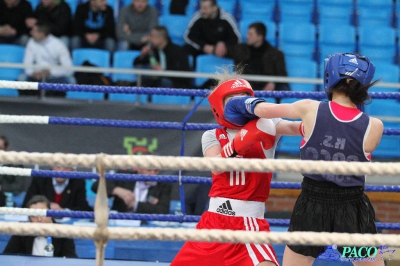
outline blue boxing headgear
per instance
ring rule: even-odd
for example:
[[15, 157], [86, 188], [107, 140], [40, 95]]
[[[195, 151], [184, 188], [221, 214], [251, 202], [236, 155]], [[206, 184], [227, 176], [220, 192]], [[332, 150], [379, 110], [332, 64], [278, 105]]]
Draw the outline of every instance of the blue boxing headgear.
[[324, 78], [324, 88], [326, 93], [329, 99], [329, 92], [340, 80], [348, 78], [353, 78], [357, 80], [364, 86], [370, 84], [375, 72], [375, 67], [373, 63], [366, 57], [355, 54], [349, 53], [336, 53], [329, 56], [325, 59]]

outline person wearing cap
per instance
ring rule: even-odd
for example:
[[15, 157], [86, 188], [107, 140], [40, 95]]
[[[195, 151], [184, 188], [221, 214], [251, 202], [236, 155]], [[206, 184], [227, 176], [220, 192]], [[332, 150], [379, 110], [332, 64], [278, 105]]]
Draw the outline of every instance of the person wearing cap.
[[[237, 73], [230, 75], [221, 75], [218, 84], [208, 97], [212, 112], [219, 125], [224, 128], [218, 128], [206, 131], [202, 137], [203, 155], [207, 157], [273, 159], [276, 145], [280, 135], [299, 135], [299, 122], [292, 122], [279, 119], [252, 119], [244, 117], [240, 126], [230, 122], [224, 117], [224, 105], [227, 100], [233, 97], [254, 96], [254, 92], [248, 81], [235, 77]], [[209, 208], [202, 216], [196, 229], [219, 229], [270, 232], [269, 223], [264, 219], [265, 203], [269, 195], [272, 173], [266, 173], [235, 171], [212, 171], [212, 185], [209, 195], [210, 199]], [[171, 266], [188, 265], [193, 265], [197, 262], [203, 265], [256, 265], [260, 266], [279, 265], [276, 255], [271, 245], [265, 244], [259, 244], [187, 242], [182, 248], [172, 262]]]
[[[369, 98], [368, 89], [380, 80], [372, 82], [375, 71], [375, 66], [367, 57], [349, 53], [337, 53], [329, 56], [325, 59], [325, 64], [323, 81], [326, 94], [329, 101], [323, 102], [308, 99], [300, 100], [290, 104], [275, 104], [267, 103], [262, 99], [251, 97], [232, 98], [225, 105], [225, 116], [230, 123], [241, 125], [244, 117], [261, 117], [265, 118], [280, 117], [303, 120], [301, 128], [304, 136], [300, 146], [300, 155], [302, 160], [347, 161], [371, 162], [372, 153], [378, 145], [383, 133], [383, 124], [381, 120], [369, 116], [361, 111], [364, 105]], [[297, 200], [290, 220], [289, 231], [307, 231], [376, 234], [375, 213], [368, 196], [364, 192], [366, 175], [348, 174], [315, 174], [303, 173], [302, 191]], [[323, 253], [326, 247], [322, 246], [304, 246], [288, 245], [285, 249], [283, 260], [283, 265], [288, 266], [296, 265], [311, 266], [316, 258]], [[353, 265], [365, 265], [382, 266], [385, 262], [376, 260], [365, 262], [354, 262]], [[338, 247], [339, 252], [343, 254], [343, 247]]]

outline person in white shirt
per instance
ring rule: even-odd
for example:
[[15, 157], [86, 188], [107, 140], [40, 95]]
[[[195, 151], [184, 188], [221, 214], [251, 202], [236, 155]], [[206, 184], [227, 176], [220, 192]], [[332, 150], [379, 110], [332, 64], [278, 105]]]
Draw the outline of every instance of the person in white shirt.
[[[26, 47], [24, 56], [23, 63], [29, 65], [39, 65], [44, 67], [38, 68], [26, 68], [24, 73], [19, 78], [20, 81], [44, 82], [53, 83], [65, 83], [70, 84], [76, 83], [73, 75], [73, 71], [68, 69], [60, 69], [52, 68], [52, 66], [61, 66], [70, 67], [73, 65], [71, 56], [69, 50], [61, 40], [50, 33], [50, 27], [46, 24], [38, 23], [31, 29], [30, 34], [33, 36], [29, 40]], [[65, 92], [50, 91], [46, 91], [46, 96], [65, 96]], [[38, 91], [20, 91], [20, 95], [34, 95], [38, 94]]]
[[[5, 254], [22, 254], [38, 256], [45, 256], [44, 248], [47, 243], [46, 236], [25, 236], [13, 235], [10, 239], [5, 248], [3, 252]], [[75, 248], [75, 244], [73, 239], [53, 237], [52, 239], [52, 243], [54, 247], [54, 257], [65, 257], [76, 258], [77, 256]], [[50, 209], [50, 202], [45, 196], [41, 195], [36, 195], [30, 199], [26, 206], [31, 209]], [[31, 223], [54, 223], [54, 221], [51, 217], [31, 216], [30, 215], [29, 219]]]

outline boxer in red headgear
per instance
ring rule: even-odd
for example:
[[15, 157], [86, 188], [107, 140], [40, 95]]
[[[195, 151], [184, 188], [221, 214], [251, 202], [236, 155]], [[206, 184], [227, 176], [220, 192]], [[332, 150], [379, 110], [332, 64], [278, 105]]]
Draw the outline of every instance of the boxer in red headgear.
[[[208, 97], [212, 111], [219, 125], [224, 127], [206, 131], [203, 135], [202, 140], [203, 153], [205, 157], [229, 157], [265, 159], [274, 157], [276, 143], [279, 138], [276, 137], [276, 128], [279, 128], [278, 134], [293, 135], [298, 135], [298, 123], [286, 121], [279, 119], [260, 119], [253, 116], [244, 117], [241, 126], [228, 122], [224, 116], [224, 104], [230, 97], [255, 96], [249, 83], [244, 79], [237, 79], [221, 80], [217, 86]], [[210, 198], [209, 209], [202, 216], [197, 226], [198, 229], [222, 229], [252, 231], [270, 231], [268, 222], [264, 219], [265, 203], [269, 195], [272, 173], [264, 173], [237, 171], [212, 171], [212, 186], [209, 194]], [[254, 244], [187, 242], [172, 262], [171, 266], [190, 265], [217, 265], [270, 266], [280, 265], [271, 245], [263, 244]]]

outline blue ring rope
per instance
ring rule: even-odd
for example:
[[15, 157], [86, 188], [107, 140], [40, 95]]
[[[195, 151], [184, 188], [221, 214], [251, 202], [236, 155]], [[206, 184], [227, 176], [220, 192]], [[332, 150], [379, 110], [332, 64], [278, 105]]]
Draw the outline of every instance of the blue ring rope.
[[[179, 175], [152, 175], [130, 174], [109, 174], [105, 174], [106, 180], [138, 181], [150, 181], [163, 182], [174, 183], [179, 182]], [[42, 177], [46, 178], [59, 177], [65, 178], [88, 179], [99, 179], [99, 175], [95, 173], [85, 172], [68, 172], [62, 171], [40, 170], [31, 170], [31, 177]], [[400, 185], [365, 185], [365, 191], [370, 192], [400, 192]], [[212, 179], [208, 177], [190, 176], [182, 176], [181, 182], [187, 184], [211, 184]], [[271, 181], [271, 188], [282, 189], [301, 189], [301, 184], [294, 182], [283, 182]]]
[[[198, 222], [201, 216], [189, 215], [183, 215], [161, 214], [148, 214], [126, 213], [109, 213], [109, 219], [113, 220], [117, 219], [126, 220], [137, 220], [154, 221], [189, 222]], [[94, 212], [80, 211], [68, 211], [50, 210], [46, 210], [46, 216], [56, 218], [64, 217], [77, 218], [94, 219]], [[376, 222], [377, 229], [381, 229], [400, 230], [400, 223], [388, 223]], [[288, 226], [290, 221], [289, 219], [267, 219], [271, 227], [272, 226]]]
[[[71, 84], [41, 83], [38, 84], [38, 90], [70, 91], [91, 92], [114, 93], [140, 94], [153, 95], [166, 95], [189, 96], [198, 96], [205, 97], [209, 93], [209, 89], [174, 89], [160, 88], [138, 87], [116, 86], [85, 85]], [[325, 99], [327, 95], [323, 92], [308, 92], [286, 91], [255, 91], [255, 97], [266, 97], [289, 98], [302, 98]], [[400, 99], [400, 92], [370, 92], [369, 94], [372, 98], [379, 99]]]
[[[49, 116], [49, 124], [64, 125], [94, 126], [116, 127], [123, 128], [160, 129], [184, 130], [188, 131], [189, 130], [208, 130], [220, 127], [218, 124], [196, 123], [174, 122], [158, 122], [146, 121], [124, 120], [103, 119], [85, 118], [69, 118], [65, 117]], [[384, 130], [384, 135], [400, 135], [400, 129], [394, 128], [388, 128]]]

